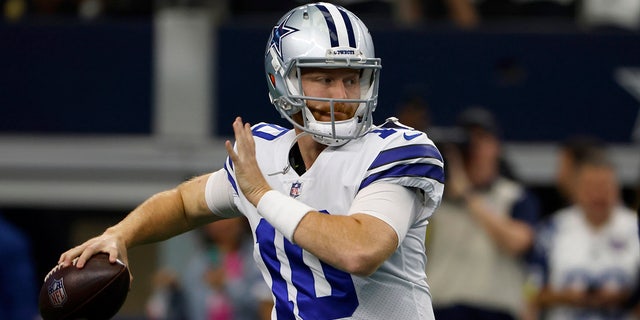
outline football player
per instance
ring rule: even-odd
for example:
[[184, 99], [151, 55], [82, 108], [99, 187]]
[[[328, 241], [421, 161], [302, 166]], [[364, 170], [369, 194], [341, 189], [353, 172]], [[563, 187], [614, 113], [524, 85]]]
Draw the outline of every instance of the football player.
[[433, 319], [430, 294], [424, 271], [426, 262], [424, 243], [427, 220], [440, 203], [444, 181], [443, 160], [438, 150], [425, 133], [408, 128], [392, 118], [378, 126], [373, 125], [373, 113], [376, 107], [381, 60], [375, 56], [372, 39], [366, 26], [357, 16], [341, 7], [327, 3], [314, 3], [298, 7], [285, 14], [272, 30], [265, 52], [265, 67], [270, 99], [278, 112], [291, 123], [292, 129], [268, 123], [248, 124], [238, 117], [233, 124], [235, 145], [227, 141], [225, 146], [229, 155], [223, 169], [188, 181], [171, 190], [156, 194], [130, 213], [125, 219], [102, 234], [61, 255], [60, 262], [68, 266], [78, 256], [77, 267], [82, 267], [89, 257], [99, 251], [108, 252], [114, 261], [118, 257], [126, 261], [127, 249], [140, 244], [164, 239], [216, 220], [244, 215], [249, 219], [256, 245], [254, 257], [273, 293], [274, 303], [272, 319]]

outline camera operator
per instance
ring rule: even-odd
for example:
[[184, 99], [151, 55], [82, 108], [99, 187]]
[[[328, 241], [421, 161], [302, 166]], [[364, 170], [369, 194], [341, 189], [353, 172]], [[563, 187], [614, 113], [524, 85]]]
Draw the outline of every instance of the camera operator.
[[520, 319], [525, 306], [523, 291], [526, 276], [525, 257], [534, 242], [534, 227], [539, 215], [537, 202], [525, 187], [505, 173], [501, 155], [501, 145], [499, 127], [493, 115], [486, 108], [474, 107], [465, 110], [459, 115], [455, 137], [451, 143], [441, 143], [440, 148], [445, 157], [447, 178], [443, 202], [432, 218], [427, 250], [431, 256], [426, 272], [432, 288], [435, 316], [440, 319]]

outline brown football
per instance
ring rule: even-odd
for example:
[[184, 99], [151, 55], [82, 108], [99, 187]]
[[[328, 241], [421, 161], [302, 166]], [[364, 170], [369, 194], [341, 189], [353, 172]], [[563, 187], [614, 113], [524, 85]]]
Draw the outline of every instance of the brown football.
[[119, 260], [115, 263], [110, 263], [107, 253], [99, 253], [90, 258], [81, 270], [74, 266], [62, 267], [58, 265], [51, 270], [46, 276], [39, 295], [39, 309], [43, 320], [60, 320], [83, 319], [91, 320], [110, 319], [119, 311], [127, 296], [129, 290], [130, 280], [128, 268]]

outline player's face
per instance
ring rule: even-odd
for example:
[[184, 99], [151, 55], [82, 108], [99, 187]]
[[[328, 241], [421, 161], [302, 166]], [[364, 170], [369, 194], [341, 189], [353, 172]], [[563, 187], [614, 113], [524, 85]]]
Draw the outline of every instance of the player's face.
[[[345, 68], [337, 69], [308, 68], [302, 70], [301, 78], [303, 91], [306, 96], [337, 99], [360, 99], [360, 74], [359, 70], [349, 69]], [[326, 101], [307, 100], [307, 106], [317, 121], [331, 121], [330, 102]], [[358, 103], [352, 103], [334, 102], [334, 116], [337, 121], [349, 119], [353, 117], [358, 106]]]

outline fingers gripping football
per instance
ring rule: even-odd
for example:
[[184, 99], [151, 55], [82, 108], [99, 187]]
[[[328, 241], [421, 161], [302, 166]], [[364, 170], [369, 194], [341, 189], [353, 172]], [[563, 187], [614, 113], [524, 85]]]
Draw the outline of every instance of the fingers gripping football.
[[[92, 238], [81, 244], [63, 253], [60, 257], [58, 263], [64, 266], [74, 265], [78, 268], [83, 268], [89, 259], [96, 254], [101, 252], [108, 254], [109, 261], [116, 264], [116, 260], [120, 259], [125, 265], [129, 266], [126, 247], [123, 241], [119, 240], [115, 235], [105, 233], [97, 237]], [[134, 278], [130, 275], [131, 281]]]

